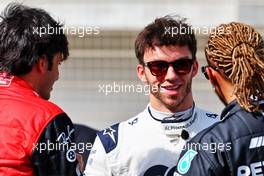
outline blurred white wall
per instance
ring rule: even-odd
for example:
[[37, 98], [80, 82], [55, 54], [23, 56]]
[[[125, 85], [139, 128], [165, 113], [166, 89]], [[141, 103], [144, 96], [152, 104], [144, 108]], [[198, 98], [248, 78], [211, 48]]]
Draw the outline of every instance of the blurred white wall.
[[[209, 26], [216, 25], [220, 23], [232, 21], [238, 19], [238, 0], [164, 0], [110, 0], [106, 1], [100, 0], [25, 0], [23, 1], [17, 1], [30, 5], [43, 8], [52, 13], [53, 15], [66, 22], [66, 26], [99, 26], [104, 29], [137, 29], [141, 28], [157, 17], [172, 13], [176, 13], [189, 19], [194, 26]], [[2, 0], [0, 4], [1, 9], [11, 1], [9, 0]]]

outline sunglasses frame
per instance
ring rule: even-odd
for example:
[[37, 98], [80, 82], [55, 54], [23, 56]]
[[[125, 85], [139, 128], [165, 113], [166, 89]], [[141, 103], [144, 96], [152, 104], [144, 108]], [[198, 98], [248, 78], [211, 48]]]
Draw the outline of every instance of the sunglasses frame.
[[209, 80], [209, 77], [207, 73], [206, 68], [210, 66], [207, 65], [206, 66], [202, 66], [201, 69], [201, 71], [206, 79]]
[[[153, 61], [152, 61], [145, 63], [144, 62], [144, 66], [147, 66], [148, 67], [150, 71], [153, 76], [164, 76], [166, 75], [169, 68], [171, 65], [173, 68], [175, 73], [179, 75], [185, 75], [189, 73], [190, 73], [192, 67], [195, 61], [194, 59], [190, 59], [189, 57], [184, 57], [184, 58], [176, 60], [177, 61], [169, 62], [161, 60]], [[187, 62], [191, 63], [187, 66], [191, 67], [187, 69], [189, 70], [189, 71], [185, 73], [186, 72], [182, 73], [180, 72], [176, 69], [175, 68], [177, 64], [178, 63], [183, 61], [184, 59], [184, 61], [188, 60]], [[166, 63], [167, 65], [166, 67], [159, 69], [162, 70], [164, 69], [164, 73], [163, 71], [160, 71], [160, 74], [157, 74], [153, 72], [152, 65], [154, 63], [158, 63], [156, 62]]]
[[209, 67], [215, 70], [216, 71], [220, 70], [216, 67], [211, 66], [209, 65], [205, 65], [207, 66], [202, 66], [201, 69], [201, 71], [206, 79], [209, 80], [209, 78], [208, 74], [206, 70], [207, 67]]

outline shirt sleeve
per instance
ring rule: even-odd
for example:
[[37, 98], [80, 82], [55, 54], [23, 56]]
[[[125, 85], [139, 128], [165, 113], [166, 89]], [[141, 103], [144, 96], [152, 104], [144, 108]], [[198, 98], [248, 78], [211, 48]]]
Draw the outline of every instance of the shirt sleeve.
[[97, 136], [94, 143], [89, 156], [85, 169], [84, 174], [85, 172], [85, 176], [111, 176], [112, 174], [107, 162], [107, 155], [103, 146], [98, 136]]
[[38, 176], [72, 176], [81, 175], [77, 166], [77, 162], [75, 150], [76, 150], [76, 146], [74, 147], [75, 138], [74, 135], [74, 130], [73, 125], [69, 117], [64, 113], [56, 116], [46, 127], [41, 134], [37, 144], [34, 149], [32, 153], [31, 159], [34, 167], [35, 173]]

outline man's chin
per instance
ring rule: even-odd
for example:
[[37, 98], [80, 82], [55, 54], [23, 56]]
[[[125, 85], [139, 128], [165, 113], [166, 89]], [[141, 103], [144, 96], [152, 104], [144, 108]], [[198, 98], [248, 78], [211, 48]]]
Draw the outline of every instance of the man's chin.
[[182, 103], [178, 100], [174, 98], [175, 99], [169, 99], [163, 100], [163, 103], [166, 107], [168, 109], [171, 111], [177, 111], [177, 110], [181, 104]]

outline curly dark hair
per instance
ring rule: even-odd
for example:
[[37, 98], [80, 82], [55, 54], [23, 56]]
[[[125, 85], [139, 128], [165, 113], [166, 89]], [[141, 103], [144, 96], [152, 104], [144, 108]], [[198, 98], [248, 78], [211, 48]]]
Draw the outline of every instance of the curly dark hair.
[[259, 110], [259, 101], [264, 99], [264, 41], [260, 34], [252, 27], [248, 25], [236, 22], [234, 22], [227, 24], [223, 24], [217, 27], [214, 33], [209, 36], [208, 44], [205, 49], [207, 57], [209, 63], [213, 63], [219, 68], [219, 72], [233, 83], [235, 88], [233, 93], [237, 98], [237, 100], [241, 107], [250, 112], [254, 112]]
[[[56, 53], [61, 52], [64, 60], [69, 56], [68, 47], [68, 42], [66, 37], [63, 33], [62, 24], [56, 21], [45, 11], [41, 9], [28, 7], [21, 4], [15, 3], [10, 3], [5, 9], [0, 17], [1, 18], [0, 27], [0, 72], [5, 72], [9, 74], [18, 75], [23, 75], [29, 73], [32, 69], [33, 64], [37, 62], [40, 56], [45, 56], [49, 62], [48, 69], [50, 70], [52, 66], [53, 61], [53, 57]], [[39, 33], [41, 29], [45, 29], [41, 35]]]
[[154, 22], [146, 26], [138, 35], [135, 41], [135, 53], [138, 60], [140, 64], [144, 64], [143, 57], [144, 57], [144, 53], [146, 48], [152, 48], [155, 46], [166, 46], [171, 45], [188, 46], [192, 54], [192, 58], [196, 60], [197, 42], [195, 36], [194, 31], [190, 25], [186, 23], [186, 19], [181, 17], [177, 16], [177, 19], [171, 16], [167, 15], [167, 16], [159, 18], [156, 18]]

